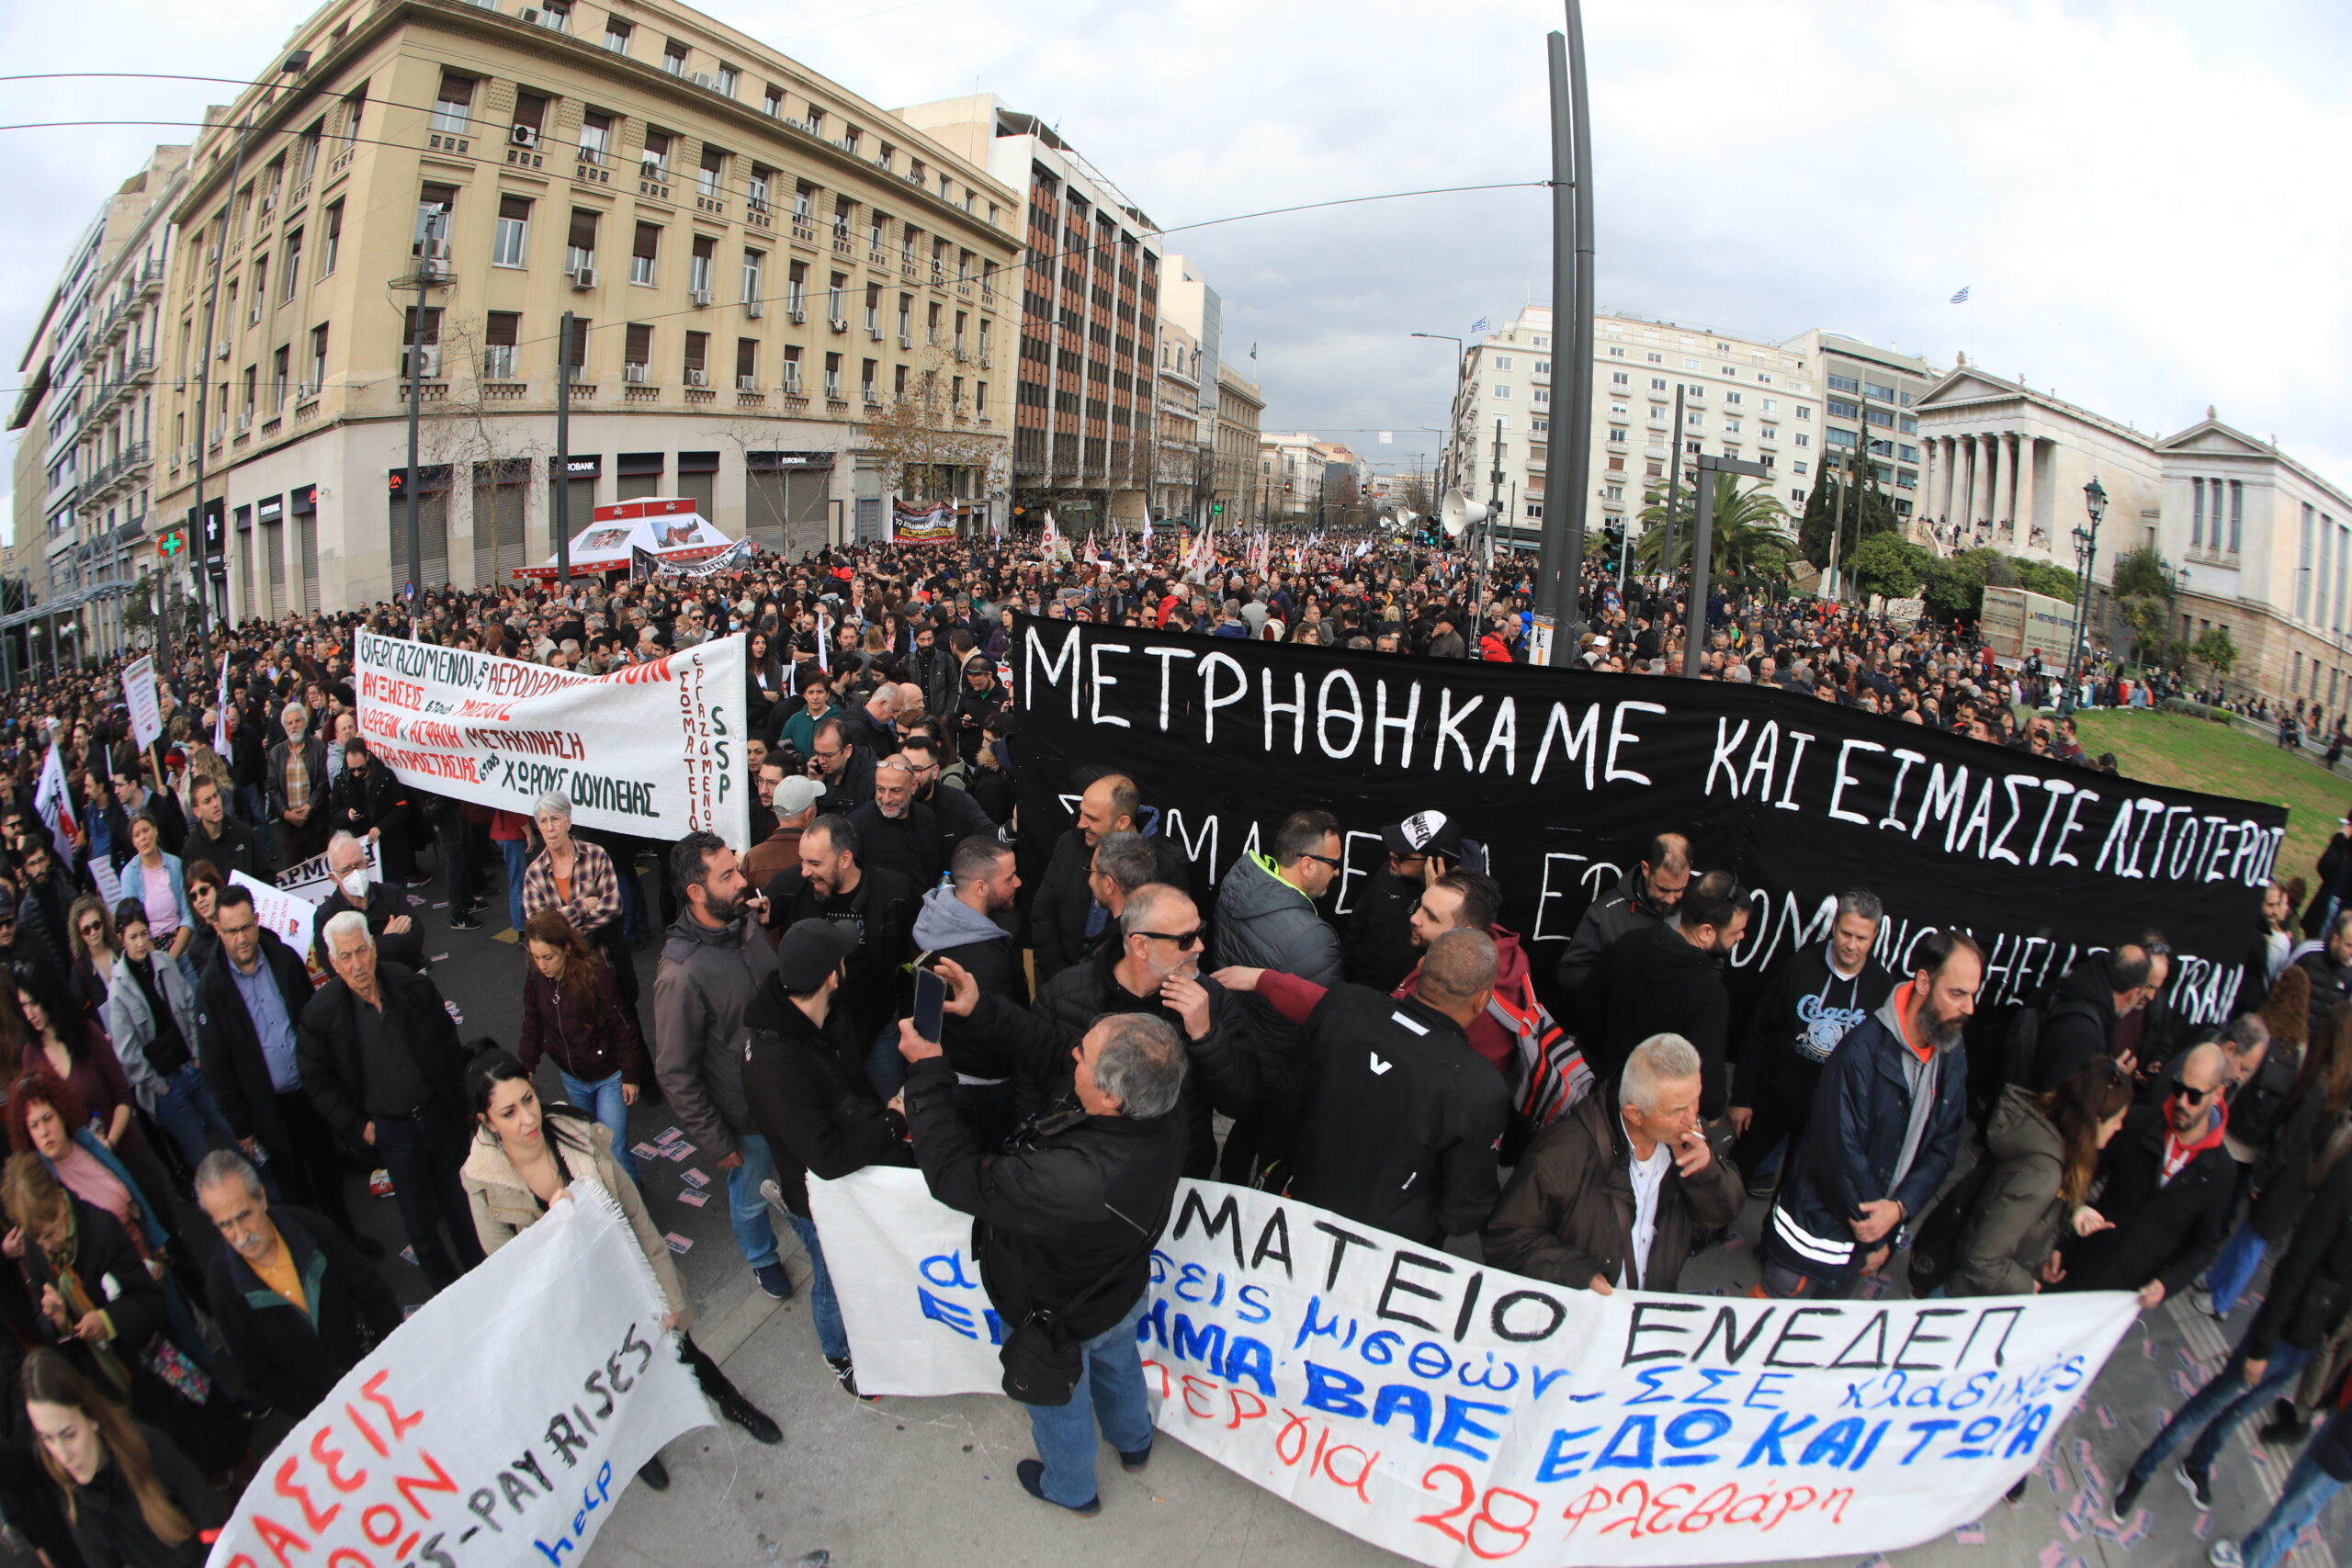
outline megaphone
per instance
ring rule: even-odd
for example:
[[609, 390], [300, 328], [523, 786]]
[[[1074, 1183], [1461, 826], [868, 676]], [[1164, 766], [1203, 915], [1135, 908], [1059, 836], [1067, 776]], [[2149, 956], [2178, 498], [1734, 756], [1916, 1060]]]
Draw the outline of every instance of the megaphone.
[[1488, 505], [1469, 501], [1461, 489], [1448, 490], [1442, 502], [1440, 516], [1442, 527], [1449, 536], [1459, 537], [1466, 527], [1485, 521], [1492, 514]]
[[1419, 515], [1408, 508], [1399, 508], [1395, 514], [1395, 522], [1400, 529], [1409, 529], [1419, 519]]

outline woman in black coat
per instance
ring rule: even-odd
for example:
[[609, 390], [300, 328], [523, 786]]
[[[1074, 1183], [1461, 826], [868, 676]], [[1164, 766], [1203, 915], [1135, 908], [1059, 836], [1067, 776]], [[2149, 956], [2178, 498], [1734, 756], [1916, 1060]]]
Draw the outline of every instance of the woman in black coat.
[[55, 1350], [34, 1350], [23, 1367], [24, 1399], [44, 1468], [62, 1494], [85, 1568], [198, 1568], [205, 1561], [210, 1539], [226, 1521], [229, 1513], [200, 1471], [164, 1432], [134, 1422]]

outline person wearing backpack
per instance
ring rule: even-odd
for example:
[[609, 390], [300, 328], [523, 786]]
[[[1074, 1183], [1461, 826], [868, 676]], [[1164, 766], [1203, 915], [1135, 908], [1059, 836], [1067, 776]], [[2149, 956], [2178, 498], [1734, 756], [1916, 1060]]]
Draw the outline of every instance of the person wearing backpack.
[[[2020, 1085], [2005, 1089], [1987, 1129], [1988, 1157], [1973, 1203], [1962, 1209], [1959, 1189], [1946, 1201], [1954, 1211], [1953, 1268], [1944, 1293], [1954, 1296], [2030, 1294], [2057, 1280], [2056, 1247], [2061, 1234], [2088, 1235], [2110, 1224], [2086, 1201], [2103, 1149], [2114, 1138], [2134, 1100], [2132, 1081], [2111, 1059], [2100, 1055], [2086, 1062], [2056, 1089], [2040, 1095]], [[1928, 1247], [1938, 1218], [1930, 1216], [1915, 1253]]]

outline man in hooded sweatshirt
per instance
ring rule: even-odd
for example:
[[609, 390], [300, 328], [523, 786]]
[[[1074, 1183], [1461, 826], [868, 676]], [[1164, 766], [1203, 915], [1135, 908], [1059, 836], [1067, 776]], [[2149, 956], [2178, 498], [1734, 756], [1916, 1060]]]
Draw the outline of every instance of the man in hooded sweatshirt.
[[[1021, 882], [1013, 849], [991, 835], [971, 835], [957, 843], [949, 860], [950, 885], [924, 892], [911, 931], [918, 953], [952, 959], [972, 976], [980, 992], [1024, 1009], [1030, 1001], [1029, 986], [1011, 924]], [[966, 1016], [944, 1017], [941, 1044], [957, 1077], [953, 1099], [957, 1112], [984, 1149], [996, 1150], [1013, 1128], [1012, 1065]]]
[[1984, 967], [1981, 950], [1968, 935], [1944, 930], [1919, 942], [1913, 950], [1912, 974], [1871, 1015], [1849, 1030], [1823, 1069], [1809, 1125], [1792, 1143], [1760, 1244], [1764, 1268], [1757, 1294], [1778, 1299], [1840, 1298], [1851, 1294], [1861, 1275], [1883, 1268], [1899, 1227], [1922, 1212], [1940, 1189], [1955, 1160], [1966, 1104], [1966, 1055], [1960, 1046]]
[[[1329, 812], [1306, 809], [1288, 817], [1273, 835], [1271, 855], [1241, 857], [1220, 884], [1209, 944], [1209, 968], [1246, 967], [1275, 970], [1327, 988], [1343, 980], [1342, 944], [1316, 907], [1343, 867], [1343, 844], [1337, 821]], [[1222, 1173], [1228, 1181], [1246, 1181], [1290, 1155], [1299, 1110], [1299, 1087], [1294, 1063], [1304, 1032], [1260, 996], [1243, 998], [1244, 1015], [1257, 1043], [1261, 1066], [1258, 1111], [1231, 1130], [1224, 1151]]]

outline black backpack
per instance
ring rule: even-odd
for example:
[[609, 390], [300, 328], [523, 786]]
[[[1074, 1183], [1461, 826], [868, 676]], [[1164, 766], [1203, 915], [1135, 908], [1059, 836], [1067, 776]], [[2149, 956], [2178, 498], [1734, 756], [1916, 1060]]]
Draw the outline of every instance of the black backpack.
[[1914, 1235], [1907, 1272], [1914, 1295], [1921, 1297], [1948, 1282], [1957, 1269], [1961, 1242], [1987, 1187], [1996, 1162], [1988, 1158], [1979, 1160], [1931, 1209]]

